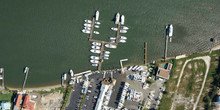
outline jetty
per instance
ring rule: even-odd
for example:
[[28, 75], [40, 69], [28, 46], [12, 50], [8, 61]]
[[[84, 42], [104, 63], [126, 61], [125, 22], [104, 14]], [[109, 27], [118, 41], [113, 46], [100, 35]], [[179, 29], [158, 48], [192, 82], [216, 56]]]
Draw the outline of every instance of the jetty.
[[4, 68], [0, 68], [0, 78], [2, 86], [0, 90], [4, 90], [5, 89], [4, 86]]
[[120, 23], [121, 25], [120, 21], [117, 26], [118, 29], [116, 33], [116, 41], [114, 42], [110, 42], [98, 40], [93, 39], [93, 32], [95, 21], [95, 17], [92, 18], [91, 28], [89, 36], [89, 41], [92, 42], [96, 42], [101, 43], [101, 49], [99, 50], [101, 50], [99, 58], [100, 58], [100, 60], [98, 64], [98, 71], [101, 71], [101, 67], [104, 60], [103, 59], [104, 45], [106, 44], [117, 45], [118, 44], [120, 31], [121, 26]]
[[25, 73], [25, 77], [22, 87], [21, 91], [23, 92], [23, 90], [25, 86], [28, 75], [29, 71], [29, 68], [27, 67], [26, 66], [27, 70]]
[[147, 42], [145, 42], [144, 55], [144, 64], [147, 65]]

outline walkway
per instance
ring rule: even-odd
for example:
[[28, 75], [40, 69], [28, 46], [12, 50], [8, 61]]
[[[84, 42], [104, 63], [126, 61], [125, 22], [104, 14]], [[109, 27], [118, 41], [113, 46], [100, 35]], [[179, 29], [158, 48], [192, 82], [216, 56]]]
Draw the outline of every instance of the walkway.
[[200, 92], [195, 103], [193, 107], [193, 110], [196, 110], [198, 102], [199, 102], [199, 100], [204, 88], [206, 80], [209, 70], [210, 66], [211, 58], [210, 56], [204, 56], [202, 57], [198, 57], [191, 59], [186, 60], [181, 71], [179, 79], [177, 85], [177, 89], [176, 89], [172, 104], [171, 109], [172, 110], [174, 110], [175, 106], [174, 104], [176, 104], [174, 102], [178, 89], [182, 76], [186, 65], [187, 65], [188, 62], [195, 60], [204, 60], [205, 63], [207, 67], [206, 70], [205, 76], [203, 81], [202, 86], [200, 90]]

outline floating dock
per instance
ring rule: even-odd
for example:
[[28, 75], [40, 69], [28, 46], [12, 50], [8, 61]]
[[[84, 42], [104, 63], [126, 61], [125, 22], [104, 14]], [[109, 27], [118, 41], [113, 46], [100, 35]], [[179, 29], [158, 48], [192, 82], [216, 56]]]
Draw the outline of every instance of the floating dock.
[[91, 28], [89, 36], [89, 41], [92, 42], [96, 42], [101, 43], [101, 47], [100, 52], [101, 50], [100, 57], [99, 55], [100, 60], [98, 64], [99, 64], [98, 67], [98, 71], [101, 71], [101, 67], [103, 62], [103, 57], [104, 45], [107, 44], [117, 45], [118, 44], [120, 29], [121, 28], [120, 25], [121, 24], [119, 21], [118, 28], [116, 35], [116, 40], [114, 44], [114, 42], [110, 42], [98, 40], [93, 39], [92, 34], [93, 36], [93, 32], [95, 21], [95, 17], [93, 17], [92, 21]]

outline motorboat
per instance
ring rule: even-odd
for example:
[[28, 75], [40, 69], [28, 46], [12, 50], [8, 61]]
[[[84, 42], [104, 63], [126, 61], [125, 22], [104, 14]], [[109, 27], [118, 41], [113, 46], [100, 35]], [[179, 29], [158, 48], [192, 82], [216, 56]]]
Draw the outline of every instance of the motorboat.
[[94, 31], [94, 34], [101, 34], [97, 31]]
[[117, 42], [115, 40], [111, 40], [110, 38], [109, 42], [113, 43]]
[[82, 32], [85, 33], [90, 34], [90, 31], [89, 31], [85, 29], [83, 29]]
[[97, 67], [99, 65], [96, 63], [94, 63], [91, 65]]
[[108, 51], [104, 51], [104, 54], [110, 54], [110, 52]]
[[91, 27], [91, 24], [85, 23], [84, 26], [87, 27]]
[[109, 57], [109, 54], [105, 54], [102, 56], [106, 57]]
[[71, 76], [72, 78], [74, 75], [74, 73], [72, 69], [71, 68], [69, 72]]
[[100, 50], [92, 49], [91, 48], [90, 52], [95, 53], [101, 53], [101, 51]]
[[95, 20], [98, 21], [99, 17], [99, 11], [98, 10], [96, 11]]
[[127, 33], [127, 31], [125, 30], [120, 30], [120, 33]]
[[119, 29], [114, 27], [113, 27], [111, 28], [113, 31], [117, 31]]
[[109, 37], [110, 40], [116, 40], [116, 38], [114, 37]]
[[120, 36], [120, 39], [126, 40], [127, 38], [128, 37], [122, 36]]
[[116, 15], [115, 22], [115, 24], [118, 24], [119, 23], [120, 15], [118, 12]]
[[91, 63], [98, 64], [99, 62], [100, 61], [94, 60], [90, 60]]
[[95, 21], [96, 26], [97, 25], [100, 25], [101, 23], [97, 21]]
[[63, 75], [63, 80], [66, 80], [67, 78], [67, 74], [65, 72]]
[[124, 25], [125, 20], [125, 16], [123, 14], [121, 17], [121, 24]]
[[84, 29], [90, 31], [92, 29], [89, 27], [84, 27]]
[[121, 26], [121, 29], [126, 30], [130, 29], [129, 28], [125, 26]]
[[109, 44], [105, 44], [105, 47], [110, 48], [117, 48], [117, 46], [115, 45]]
[[127, 41], [123, 39], [119, 39], [119, 42], [124, 43]]
[[24, 73], [27, 73], [29, 69], [30, 68], [26, 67], [24, 69]]
[[98, 25], [94, 25], [95, 28], [100, 28], [100, 26]]
[[92, 21], [91, 20], [87, 20], [86, 18], [85, 22], [88, 23], [90, 23], [91, 25]]
[[96, 46], [101, 46], [101, 43], [97, 42], [93, 42], [92, 44]]
[[169, 37], [172, 37], [173, 35], [173, 25], [171, 23], [169, 26], [168, 33]]
[[98, 46], [94, 46], [93, 44], [92, 48], [95, 49], [100, 49], [100, 47]]
[[110, 58], [108, 57], [104, 57], [105, 60], [108, 60]]
[[99, 57], [97, 56], [90, 56], [91, 59], [95, 60], [99, 60]]

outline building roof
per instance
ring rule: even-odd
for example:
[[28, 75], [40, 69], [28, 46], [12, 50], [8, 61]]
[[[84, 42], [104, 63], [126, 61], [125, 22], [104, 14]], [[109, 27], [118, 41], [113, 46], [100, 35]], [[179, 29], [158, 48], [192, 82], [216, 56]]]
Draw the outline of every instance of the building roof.
[[162, 68], [159, 68], [157, 74], [158, 77], [163, 77], [161, 78], [169, 79], [170, 74], [170, 70], [166, 70]]
[[26, 95], [23, 103], [23, 108], [25, 109], [34, 110], [34, 107], [35, 103], [31, 102], [30, 101], [30, 96], [28, 95]]
[[17, 98], [15, 106], [16, 106], [20, 107], [22, 102], [22, 98], [23, 96], [19, 94], [18, 96], [17, 94]]
[[5, 110], [10, 110], [11, 106], [11, 103], [9, 102], [1, 102], [1, 106], [2, 108], [0, 109]]

